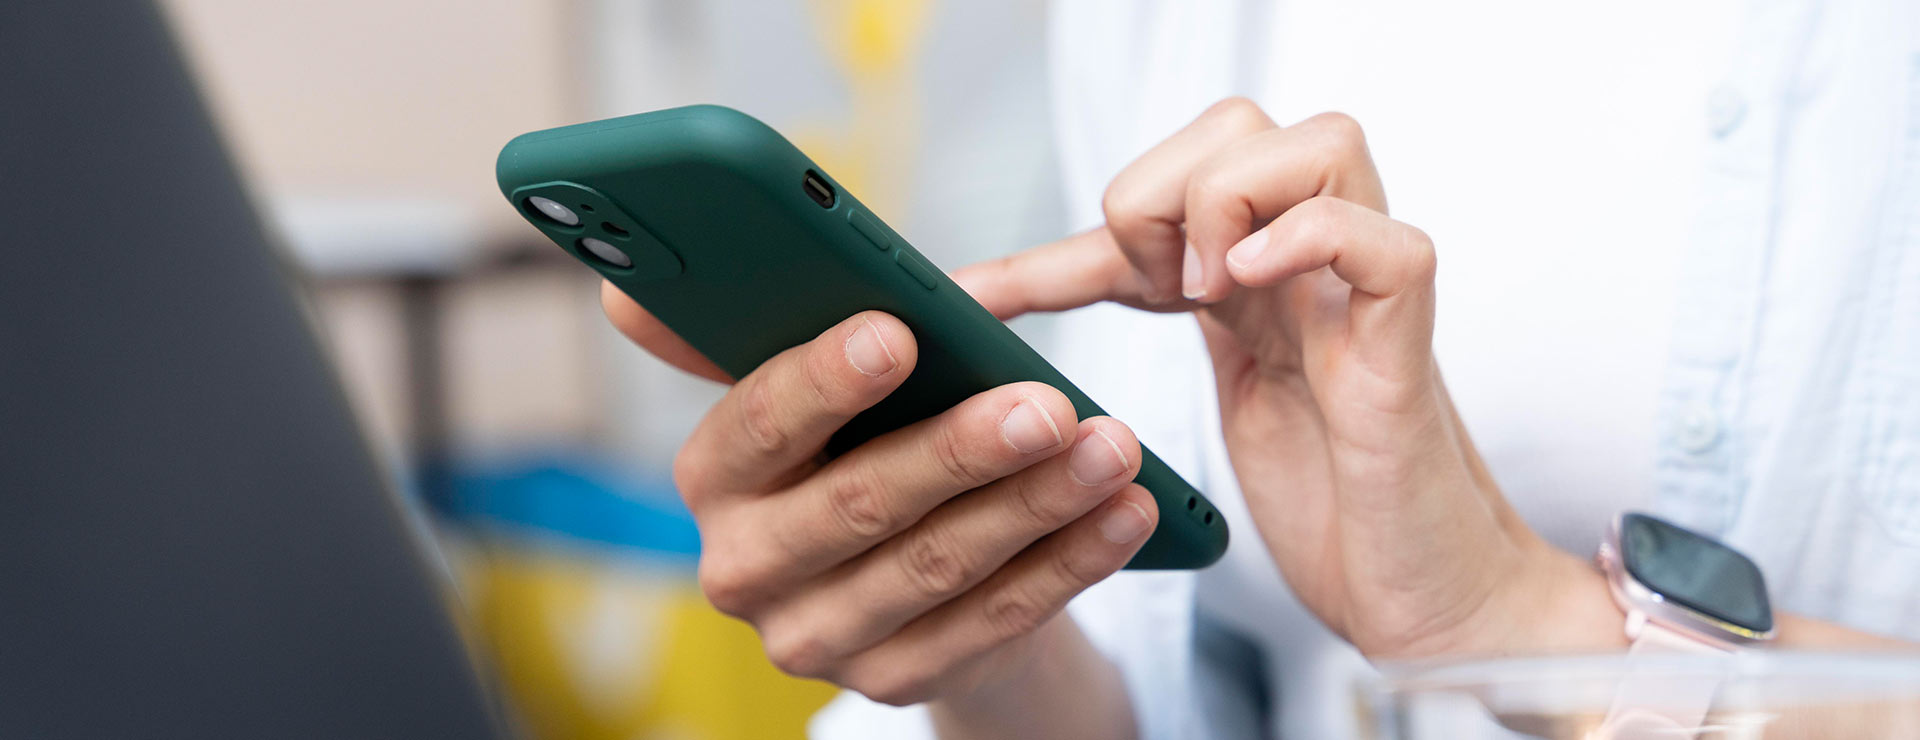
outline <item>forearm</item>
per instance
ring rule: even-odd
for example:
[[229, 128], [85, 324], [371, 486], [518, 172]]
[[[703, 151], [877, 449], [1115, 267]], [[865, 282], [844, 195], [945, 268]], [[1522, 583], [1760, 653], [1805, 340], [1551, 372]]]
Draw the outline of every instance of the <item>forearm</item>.
[[943, 698], [928, 705], [937, 733], [942, 740], [997, 739], [1015, 737], [1039, 737], [1069, 740], [1131, 740], [1138, 737], [1132, 707], [1119, 670], [1089, 642], [1071, 619], [1063, 614], [1048, 624], [1036, 637], [1036, 649], [1025, 658], [1026, 664], [1013, 679], [982, 688], [967, 696]]
[[1864, 651], [1920, 651], [1920, 644], [1885, 636], [1860, 631], [1823, 621], [1792, 614], [1776, 615], [1777, 631], [1774, 647], [1795, 650]]

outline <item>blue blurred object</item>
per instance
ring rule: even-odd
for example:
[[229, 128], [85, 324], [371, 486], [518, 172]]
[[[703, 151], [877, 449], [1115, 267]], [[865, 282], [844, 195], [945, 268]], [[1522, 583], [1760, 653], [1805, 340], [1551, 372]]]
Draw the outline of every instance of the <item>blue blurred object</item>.
[[510, 462], [443, 461], [425, 464], [415, 485], [425, 506], [442, 520], [470, 529], [505, 530], [520, 534], [548, 535], [637, 550], [636, 555], [694, 561], [701, 550], [695, 522], [670, 484], [637, 478], [611, 465], [577, 457], [551, 456]]

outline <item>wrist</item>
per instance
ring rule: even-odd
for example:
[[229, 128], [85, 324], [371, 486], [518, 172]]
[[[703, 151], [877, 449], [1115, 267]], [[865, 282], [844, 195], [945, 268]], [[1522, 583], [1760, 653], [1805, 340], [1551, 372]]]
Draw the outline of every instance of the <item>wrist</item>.
[[943, 740], [1040, 736], [1047, 738], [1134, 738], [1133, 704], [1113, 662], [1102, 656], [1068, 615], [1059, 615], [1028, 636], [1029, 644], [1007, 654], [1005, 665], [994, 665], [969, 687], [926, 704], [935, 728]]
[[1621, 652], [1630, 645], [1625, 633], [1625, 614], [1615, 601], [1606, 577], [1592, 562], [1543, 544], [1546, 553], [1538, 562], [1528, 587], [1532, 592], [1533, 612], [1518, 612], [1527, 618], [1513, 633], [1513, 652], [1540, 654]]
[[1116, 667], [1090, 643], [1071, 618], [1062, 613], [1025, 639], [1031, 642], [1007, 653], [1004, 664], [990, 667], [967, 689], [950, 693], [927, 704], [937, 733], [942, 740], [1015, 737], [1130, 739], [1136, 735], [1130, 699]]
[[1453, 654], [1492, 656], [1619, 652], [1629, 647], [1624, 634], [1624, 614], [1615, 603], [1604, 575], [1592, 564], [1535, 538], [1528, 539], [1518, 563], [1484, 604], [1484, 613], [1474, 620], [1472, 633], [1457, 641]]
[[1017, 697], [1032, 691], [1036, 684], [1044, 682], [1043, 672], [1050, 666], [1071, 658], [1070, 642], [1084, 639], [1070, 617], [1063, 614], [1055, 617], [1022, 639], [1022, 644], [1009, 644], [976, 670], [972, 677], [961, 686], [930, 702], [930, 706], [964, 714], [995, 711], [1010, 697]]

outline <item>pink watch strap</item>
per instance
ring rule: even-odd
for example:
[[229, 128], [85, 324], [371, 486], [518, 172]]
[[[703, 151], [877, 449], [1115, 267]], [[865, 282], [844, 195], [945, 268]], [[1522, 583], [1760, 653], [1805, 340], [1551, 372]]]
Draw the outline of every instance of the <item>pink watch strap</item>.
[[1682, 633], [1648, 621], [1638, 612], [1629, 616], [1627, 633], [1634, 640], [1627, 654], [1628, 669], [1621, 678], [1606, 719], [1588, 736], [1588, 740], [1667, 740], [1695, 737], [1711, 707], [1722, 681], [1719, 676], [1696, 670], [1679, 673], [1643, 670], [1643, 665], [1648, 659], [1688, 654], [1726, 658], [1731, 656], [1728, 649], [1691, 638]]

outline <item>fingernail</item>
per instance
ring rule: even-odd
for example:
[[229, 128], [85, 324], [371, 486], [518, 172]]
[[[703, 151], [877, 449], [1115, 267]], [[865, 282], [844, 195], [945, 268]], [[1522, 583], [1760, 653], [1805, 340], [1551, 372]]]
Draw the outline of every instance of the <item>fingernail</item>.
[[1192, 245], [1188, 244], [1185, 248], [1183, 263], [1183, 281], [1182, 292], [1185, 298], [1192, 300], [1200, 300], [1206, 296], [1205, 279], [1202, 273], [1202, 265], [1198, 254]]
[[1073, 449], [1069, 461], [1069, 473], [1081, 485], [1091, 486], [1108, 481], [1128, 470], [1128, 462], [1124, 454], [1116, 443], [1101, 431], [1096, 431]]
[[1266, 231], [1260, 230], [1251, 234], [1229, 249], [1224, 258], [1236, 268], [1245, 268], [1254, 262], [1267, 247], [1269, 239]]
[[870, 376], [880, 376], [890, 372], [897, 366], [897, 362], [877, 330], [870, 321], [863, 321], [863, 325], [847, 338], [843, 349], [850, 364], [862, 374]]
[[1151, 523], [1145, 511], [1134, 503], [1123, 501], [1110, 506], [1098, 522], [1098, 528], [1103, 537], [1112, 543], [1121, 544], [1129, 543], [1137, 539], [1150, 528]]
[[1059, 445], [1063, 441], [1059, 430], [1050, 416], [1031, 398], [1024, 398], [1002, 419], [1001, 428], [1003, 439], [1018, 452], [1025, 454], [1039, 451]]

